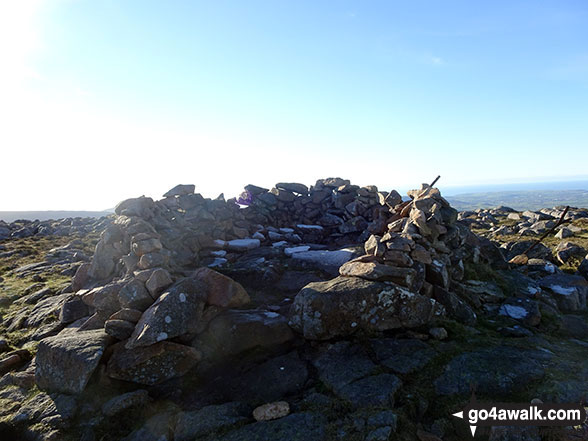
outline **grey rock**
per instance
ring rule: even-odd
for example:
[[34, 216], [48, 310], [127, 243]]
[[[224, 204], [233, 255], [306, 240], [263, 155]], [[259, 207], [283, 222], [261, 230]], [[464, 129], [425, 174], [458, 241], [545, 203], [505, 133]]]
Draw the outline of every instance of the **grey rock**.
[[403, 327], [408, 328], [425, 325], [435, 318], [444, 315], [444, 308], [434, 300], [411, 292], [405, 288], [392, 284], [370, 281], [354, 277], [344, 277], [340, 276], [330, 281], [311, 283], [301, 290], [296, 297], [290, 311], [290, 326], [306, 338], [314, 340], [324, 340], [339, 336], [346, 336], [361, 331], [381, 331]]
[[223, 404], [207, 406], [195, 411], [184, 412], [180, 412], [177, 417], [174, 432], [174, 441], [190, 441], [196, 438], [210, 434], [224, 428], [248, 421], [251, 409], [247, 406], [238, 402], [231, 402]]
[[149, 239], [133, 242], [132, 246], [132, 250], [134, 254], [140, 257], [146, 254], [151, 253], [156, 253], [162, 249], [162, 245], [159, 239], [155, 238], [149, 238]]
[[304, 195], [308, 195], [308, 188], [306, 185], [298, 183], [277, 183], [275, 187], [277, 188]]
[[118, 294], [118, 298], [120, 305], [124, 308], [136, 309], [143, 311], [150, 307], [153, 303], [153, 299], [145, 287], [143, 283], [136, 279], [134, 279], [121, 288]]
[[360, 379], [345, 386], [338, 391], [338, 395], [343, 399], [348, 400], [355, 408], [375, 406], [390, 407], [394, 406], [395, 395], [403, 383], [397, 377], [391, 374], [380, 374]]
[[293, 261], [311, 265], [316, 268], [323, 270], [332, 275], [337, 275], [340, 267], [348, 261], [356, 257], [355, 251], [348, 249], [343, 249], [332, 251], [324, 250], [312, 250], [304, 252], [294, 253], [292, 256]]
[[191, 344], [202, 351], [208, 361], [220, 361], [255, 349], [262, 350], [268, 350], [289, 344], [294, 338], [294, 334], [288, 325], [287, 318], [275, 312], [260, 310], [228, 310], [213, 319], [210, 323], [206, 331], [199, 335]]
[[127, 409], [143, 405], [148, 402], [149, 398], [148, 391], [140, 389], [135, 391], [126, 393], [112, 398], [102, 405], [102, 413], [107, 416], [113, 416]]
[[62, 394], [48, 394], [41, 392], [24, 403], [17, 413], [12, 416], [12, 422], [17, 423], [26, 423], [30, 425], [37, 423], [42, 423], [52, 427], [65, 427], [69, 421], [74, 417], [77, 409], [76, 401], [75, 397]]
[[341, 266], [339, 270], [340, 275], [345, 276], [351, 276], [360, 277], [368, 280], [381, 281], [391, 281], [407, 287], [411, 286], [416, 276], [415, 270], [411, 268], [401, 268], [375, 262], [369, 262], [363, 261], [359, 258], [346, 263]]
[[111, 319], [105, 321], [104, 327], [104, 331], [109, 335], [119, 340], [126, 340], [131, 336], [135, 329], [136, 324], [125, 320]]
[[541, 320], [541, 314], [537, 302], [530, 299], [511, 297], [506, 300], [501, 306], [499, 310], [499, 314], [519, 321], [528, 326], [537, 326]]
[[290, 395], [301, 391], [308, 379], [308, 371], [306, 362], [302, 361], [296, 352], [292, 352], [285, 355], [278, 356], [252, 368], [243, 374], [233, 376], [227, 380], [225, 387], [226, 393], [230, 398], [257, 404], [278, 401]]
[[490, 430], [489, 441], [541, 441], [542, 437], [538, 427], [502, 426], [493, 426]]
[[140, 319], [143, 313], [138, 310], [126, 308], [123, 308], [110, 316], [109, 319], [112, 320], [123, 320], [128, 321], [132, 323], [137, 323]]
[[174, 187], [166, 192], [163, 196], [165, 198], [171, 197], [178, 196], [193, 194], [195, 190], [195, 185], [191, 184], [179, 184]]
[[90, 314], [87, 305], [83, 302], [81, 297], [77, 296], [68, 300], [62, 305], [59, 317], [60, 322], [66, 324], [71, 323]]
[[319, 354], [311, 361], [317, 371], [319, 379], [328, 387], [333, 391], [337, 392], [353, 382], [368, 376], [376, 371], [377, 367], [372, 361], [362, 347], [357, 345], [353, 345], [348, 342], [342, 341], [334, 344], [325, 346]]
[[554, 252], [557, 259], [561, 264], [565, 264], [573, 258], [580, 259], [580, 260], [585, 256], [587, 251], [583, 248], [571, 242], [563, 241], [555, 248]]
[[477, 384], [476, 391], [481, 394], [498, 395], [507, 399], [509, 395], [525, 388], [529, 383], [542, 379], [545, 374], [544, 363], [551, 358], [550, 354], [539, 350], [521, 349], [509, 346], [500, 346], [461, 354], [455, 357], [449, 362], [441, 376], [434, 381], [436, 392], [440, 395], [468, 395], [470, 391], [470, 384]]
[[139, 347], [125, 350], [123, 342], [117, 344], [112, 355], [107, 364], [107, 374], [112, 378], [147, 385], [154, 385], [184, 375], [200, 361], [201, 355], [196, 349], [167, 341], [163, 341], [146, 347]]
[[150, 294], [152, 298], [157, 299], [162, 290], [170, 286], [173, 282], [170, 275], [168, 271], [164, 269], [158, 268], [153, 271], [148, 279], [145, 283], [145, 286]]
[[38, 387], [43, 390], [74, 394], [82, 392], [99, 362], [106, 348], [113, 340], [103, 331], [83, 331], [61, 336], [50, 337], [40, 341], [36, 357], [35, 379]]
[[126, 346], [127, 350], [141, 346], [148, 346], [155, 343], [190, 333], [195, 331], [201, 319], [207, 295], [206, 287], [200, 282], [192, 278], [184, 278], [179, 281], [163, 294], [144, 312]]
[[575, 276], [561, 273], [563, 274], [555, 274], [543, 278], [539, 280], [540, 286], [545, 289], [551, 292], [557, 302], [558, 307], [565, 312], [572, 312], [585, 310], [587, 306], [588, 286], [588, 281], [580, 276]]
[[392, 427], [387, 426], [383, 426], [370, 432], [366, 437], [366, 441], [388, 441], [390, 436], [392, 432]]
[[120, 258], [120, 253], [118, 253], [112, 245], [108, 244], [101, 240], [96, 246], [93, 258], [88, 271], [88, 275], [91, 279], [98, 280], [102, 280], [108, 278], [113, 273], [117, 259]]
[[398, 417], [393, 411], [389, 410], [384, 410], [369, 416], [367, 420], [367, 427], [390, 427], [392, 432], [396, 431]]
[[26, 319], [24, 323], [26, 327], [35, 328], [41, 325], [41, 324], [56, 320], [58, 318], [62, 305], [72, 297], [72, 294], [60, 294], [62, 295], [53, 296], [40, 301], [34, 307], [26, 316]]
[[467, 325], [472, 326], [477, 322], [477, 316], [471, 307], [455, 294], [451, 292], [436, 286], [434, 290], [434, 297], [440, 304], [444, 306], [449, 316], [453, 317], [459, 321]]
[[148, 419], [142, 427], [134, 431], [123, 439], [123, 441], [173, 441], [174, 439], [173, 427], [177, 416], [171, 412], [163, 412], [155, 415]]
[[227, 242], [227, 249], [231, 251], [244, 252], [252, 250], [260, 247], [260, 239], [235, 239]]
[[396, 339], [386, 338], [384, 339], [372, 339], [370, 343], [375, 355], [381, 364], [400, 374], [408, 374], [413, 373], [421, 369], [429, 363], [437, 354], [435, 350], [425, 342], [415, 339]]
[[259, 422], [247, 425], [226, 434], [218, 438], [219, 441], [273, 441], [277, 440], [304, 441], [312, 440], [321, 441], [326, 440], [326, 419], [322, 416], [311, 413], [295, 413], [276, 420]]

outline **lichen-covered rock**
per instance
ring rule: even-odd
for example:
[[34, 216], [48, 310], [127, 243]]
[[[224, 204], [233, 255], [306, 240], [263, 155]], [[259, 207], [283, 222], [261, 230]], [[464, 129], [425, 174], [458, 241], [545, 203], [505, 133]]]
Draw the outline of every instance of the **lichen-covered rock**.
[[204, 284], [193, 278], [185, 278], [176, 283], [145, 311], [136, 326], [132, 335], [126, 344], [127, 349], [150, 345], [158, 342], [194, 332], [200, 323], [206, 299], [207, 291]]
[[117, 344], [113, 353], [107, 364], [107, 374], [112, 378], [147, 385], [154, 385], [183, 375], [195, 366], [201, 360], [201, 353], [194, 348], [171, 342], [163, 341], [150, 346], [126, 349], [122, 342]]
[[280, 401], [276, 402], [268, 403], [257, 407], [253, 412], [253, 416], [256, 421], [268, 421], [273, 420], [287, 416], [290, 412], [290, 407], [288, 402], [284, 401]]
[[106, 348], [113, 340], [102, 330], [82, 331], [46, 338], [40, 341], [36, 357], [36, 364], [35, 379], [38, 387], [42, 390], [74, 394], [82, 392], [99, 362]]
[[407, 289], [391, 283], [376, 282], [354, 277], [345, 277], [341, 276], [329, 281], [309, 284], [299, 292], [295, 299], [290, 312], [290, 325], [307, 339], [316, 340], [324, 340], [336, 337], [351, 335], [359, 331], [381, 331], [403, 327], [410, 328], [424, 325], [445, 314], [444, 308], [434, 300], [412, 292]]
[[145, 287], [143, 283], [136, 279], [129, 282], [121, 288], [118, 297], [119, 302], [122, 307], [140, 310], [144, 311], [151, 306], [154, 300]]

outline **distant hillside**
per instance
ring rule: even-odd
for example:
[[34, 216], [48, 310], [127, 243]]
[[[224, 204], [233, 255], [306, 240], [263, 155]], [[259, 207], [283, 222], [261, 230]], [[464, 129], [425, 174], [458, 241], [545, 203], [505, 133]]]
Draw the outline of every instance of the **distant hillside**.
[[469, 210], [479, 208], [487, 208], [496, 207], [502, 205], [507, 206], [519, 211], [530, 210], [538, 210], [542, 208], [547, 208], [559, 205], [567, 205], [584, 208], [588, 207], [588, 190], [533, 190], [529, 191], [512, 191], [469, 193], [459, 194], [445, 198], [458, 210]]
[[112, 214], [112, 210], [108, 210], [104, 211], [0, 211], [0, 220], [2, 220], [9, 223], [19, 219], [34, 220], [38, 220], [42, 221], [47, 220], [53, 220], [72, 217], [94, 217], [96, 218]]

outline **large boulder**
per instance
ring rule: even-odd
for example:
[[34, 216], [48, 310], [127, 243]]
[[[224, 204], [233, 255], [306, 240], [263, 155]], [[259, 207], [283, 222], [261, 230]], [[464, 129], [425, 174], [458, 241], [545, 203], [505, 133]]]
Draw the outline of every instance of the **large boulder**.
[[107, 374], [112, 378], [147, 385], [154, 385], [183, 375], [195, 366], [201, 358], [200, 352], [191, 347], [167, 341], [163, 341], [150, 346], [126, 349], [122, 343], [117, 344], [113, 353], [107, 364]]
[[133, 333], [126, 344], [126, 348], [130, 349], [142, 346], [148, 346], [158, 342], [194, 332], [200, 324], [206, 300], [207, 293], [206, 286], [194, 278], [185, 278], [176, 283], [167, 291], [159, 297], [157, 301], [146, 310], [137, 324]]
[[206, 331], [201, 334], [194, 340], [193, 345], [201, 351], [209, 361], [228, 358], [254, 350], [268, 350], [285, 345], [295, 337], [285, 317], [275, 312], [260, 310], [228, 310], [213, 319], [210, 323]]
[[301, 290], [296, 297], [290, 312], [290, 325], [307, 339], [316, 340], [326, 340], [331, 338], [351, 335], [359, 331], [381, 331], [398, 328], [411, 328], [425, 325], [432, 320], [445, 314], [444, 307], [434, 300], [412, 292], [407, 289], [391, 283], [376, 282], [355, 277], [345, 277], [341, 276], [329, 281], [312, 283]]
[[112, 338], [101, 330], [75, 332], [46, 338], [40, 341], [36, 357], [35, 381], [40, 389], [55, 392], [74, 394], [82, 392], [99, 362], [107, 346], [112, 342]]
[[562, 273], [560, 274], [555, 274], [542, 278], [539, 282], [541, 287], [551, 293], [555, 299], [560, 310], [564, 312], [573, 312], [586, 310], [587, 306], [588, 290], [588, 281], [581, 276], [571, 275]]

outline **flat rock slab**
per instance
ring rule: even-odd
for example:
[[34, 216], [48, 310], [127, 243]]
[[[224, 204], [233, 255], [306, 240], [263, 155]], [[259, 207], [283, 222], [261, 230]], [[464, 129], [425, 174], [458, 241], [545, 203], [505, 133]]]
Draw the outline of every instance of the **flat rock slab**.
[[214, 318], [210, 323], [206, 331], [199, 335], [193, 342], [193, 346], [202, 351], [207, 360], [220, 360], [240, 354], [253, 349], [271, 348], [285, 344], [293, 340], [295, 336], [288, 324], [286, 317], [274, 312], [261, 310], [228, 310]]
[[219, 441], [274, 441], [278, 440], [299, 441], [321, 441], [326, 439], [326, 422], [325, 418], [319, 415], [310, 413], [296, 413], [277, 420], [259, 422], [252, 424], [246, 425], [219, 438]]
[[342, 249], [333, 251], [323, 250], [312, 250], [293, 253], [291, 258], [295, 261], [309, 264], [332, 275], [337, 275], [340, 266], [356, 257], [358, 252], [350, 249]]
[[524, 389], [526, 385], [534, 381], [541, 380], [545, 374], [545, 364], [550, 360], [551, 356], [548, 352], [537, 350], [523, 349], [507, 346], [499, 346], [478, 351], [463, 353], [453, 358], [447, 365], [442, 375], [433, 382], [438, 395], [451, 395], [458, 394], [467, 396], [470, 392], [470, 385], [475, 384], [477, 393], [499, 396], [506, 400], [509, 394]]
[[312, 340], [322, 340], [351, 335], [359, 331], [382, 331], [399, 328], [411, 328], [428, 324], [432, 319], [445, 315], [445, 309], [436, 301], [391, 283], [376, 282], [354, 277], [345, 277], [341, 276], [329, 281], [309, 284], [297, 294], [290, 311], [290, 326], [306, 338]]
[[217, 431], [222, 428], [248, 421], [251, 412], [250, 408], [242, 403], [236, 402], [230, 402], [225, 404], [206, 406], [196, 411], [182, 412], [178, 414], [174, 431], [174, 441], [191, 441], [198, 437], [204, 436]]
[[342, 388], [337, 394], [342, 398], [348, 401], [356, 408], [376, 406], [387, 407], [394, 407], [395, 395], [402, 385], [401, 379], [392, 374], [380, 374], [378, 375], [370, 376], [356, 381]]
[[27, 317], [24, 325], [29, 328], [38, 326], [49, 321], [56, 320], [63, 305], [74, 296], [71, 294], [62, 294], [55, 296], [49, 297], [37, 303], [31, 312], [27, 312]]
[[261, 243], [259, 239], [235, 239], [227, 242], [227, 248], [229, 251], [242, 252], [248, 251], [257, 248], [259, 248]]
[[384, 339], [374, 339], [370, 341], [371, 346], [377, 358], [381, 364], [400, 374], [410, 374], [424, 367], [438, 353], [426, 343], [420, 340], [414, 339], [395, 339], [388, 338]]
[[353, 382], [372, 374], [377, 369], [377, 365], [372, 361], [362, 347], [351, 343], [342, 341], [322, 348], [318, 354], [312, 361], [313, 366], [317, 369], [319, 379], [328, 387], [334, 391], [338, 391]]
[[99, 362], [107, 346], [114, 340], [102, 330], [95, 331], [85, 331], [45, 338], [40, 341], [36, 357], [36, 363], [35, 380], [39, 388], [43, 390], [74, 394], [82, 392]]
[[227, 398], [255, 404], [264, 403], [280, 400], [290, 395], [301, 391], [308, 379], [308, 373], [307, 364], [294, 352], [276, 357], [256, 366], [244, 373], [231, 376], [225, 383], [223, 393], [227, 394]]
[[147, 385], [154, 385], [184, 375], [197, 364], [201, 357], [200, 352], [191, 347], [167, 341], [163, 341], [150, 346], [131, 349], [125, 349], [122, 343], [118, 344], [107, 365], [107, 374], [112, 378]]

